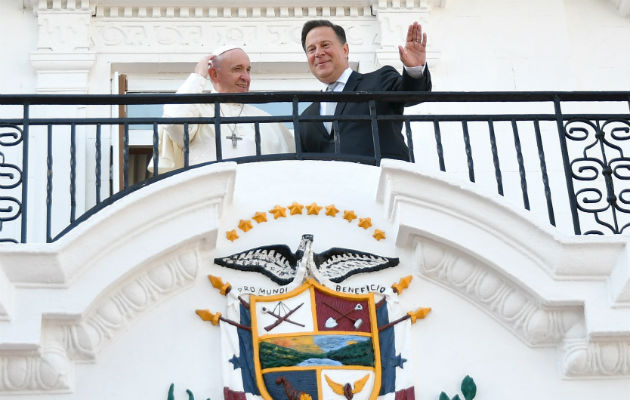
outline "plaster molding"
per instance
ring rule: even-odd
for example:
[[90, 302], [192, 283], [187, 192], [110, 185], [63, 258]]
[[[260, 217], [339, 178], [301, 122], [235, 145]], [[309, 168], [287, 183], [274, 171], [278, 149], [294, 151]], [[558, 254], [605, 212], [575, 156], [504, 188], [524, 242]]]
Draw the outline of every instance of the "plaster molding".
[[74, 370], [64, 351], [58, 347], [53, 346], [37, 354], [21, 354], [17, 352], [10, 354], [0, 354], [0, 394], [19, 394], [49, 392], [70, 392], [72, 380]]
[[[303, 51], [300, 44], [300, 34], [304, 20], [262, 17], [257, 21], [251, 18], [235, 20], [218, 18], [171, 21], [151, 18], [143, 19], [123, 19], [117, 20], [97, 19], [92, 26], [95, 52], [106, 54], [116, 53], [153, 54], [177, 50], [177, 59], [181, 59], [186, 54], [206, 53], [221, 45], [228, 43], [239, 43], [255, 60], [269, 53], [283, 53], [285, 58], [293, 54], [297, 56], [296, 60], [304, 61]], [[358, 17], [335, 21], [345, 26], [348, 36], [348, 42], [353, 52], [367, 53], [374, 52], [377, 46], [378, 37], [374, 20]], [[161, 61], [167, 61], [165, 55], [161, 55]]]
[[92, 16], [89, 9], [83, 9], [79, 8], [62, 12], [40, 10], [37, 17], [38, 23], [38, 38], [37, 47], [38, 51], [65, 52], [87, 52], [90, 48], [90, 27]]
[[[562, 280], [589, 279], [606, 280], [617, 267], [628, 257], [630, 242], [625, 235], [601, 236], [566, 236], [552, 227], [531, 219], [527, 212], [511, 207], [502, 197], [480, 192], [475, 185], [457, 182], [444, 175], [437, 176], [422, 173], [400, 161], [383, 160], [377, 198], [384, 204], [387, 218], [401, 222], [397, 243], [404, 246], [415, 231], [431, 232], [435, 236], [447, 238], [465, 248], [477, 248], [481, 245], [490, 243], [503, 247], [501, 257], [509, 252], [514, 256], [523, 257], [529, 264], [539, 268], [552, 278]], [[421, 209], [432, 217], [410, 224], [403, 214], [412, 209]], [[447, 220], [456, 222], [459, 229], [452, 229], [443, 223]], [[489, 260], [497, 260], [490, 253]], [[623, 297], [629, 294], [624, 292], [618, 295]]]
[[344, 5], [308, 6], [297, 6], [293, 4], [281, 6], [253, 6], [235, 7], [231, 5], [223, 6], [208, 6], [207, 4], [194, 7], [173, 5], [163, 6], [142, 6], [138, 7], [126, 6], [100, 6], [96, 8], [95, 17], [100, 18], [182, 18], [186, 19], [205, 18], [233, 19], [238, 18], [286, 18], [303, 17], [314, 18], [319, 17], [334, 18], [372, 16], [372, 10], [370, 6], [348, 6]]
[[566, 335], [569, 330], [584, 318], [584, 311], [580, 304], [557, 303], [546, 301], [530, 291], [522, 287], [500, 272], [481, 262], [454, 249], [423, 238], [416, 238], [416, 258], [420, 274], [456, 292], [489, 314], [531, 347], [547, 347], [557, 345]]
[[630, 376], [630, 338], [625, 337], [612, 340], [608, 338], [587, 340], [582, 338], [567, 339], [563, 343], [562, 347], [563, 355], [561, 363], [561, 367], [565, 376], [572, 378], [579, 378], [595, 376], [602, 377], [607, 377]]
[[37, 82], [36, 87], [37, 93], [61, 93], [84, 94], [88, 93], [89, 85], [89, 74], [92, 67], [96, 61], [96, 54], [88, 52], [67, 53], [65, 52], [37, 52], [31, 54], [31, 63], [37, 75]]
[[[73, 229], [58, 241], [48, 244], [24, 244], [18, 247], [10, 246], [3, 248], [0, 265], [12, 285], [20, 287], [68, 287], [87, 271], [102, 268], [113, 269], [108, 263], [112, 260], [126, 259], [128, 263], [140, 263], [155, 255], [156, 247], [165, 252], [174, 246], [190, 241], [201, 239], [214, 246], [219, 217], [225, 204], [231, 203], [236, 169], [236, 163], [228, 162], [193, 169], [170, 177], [148, 187], [136, 191], [104, 208]], [[174, 240], [168, 233], [182, 228], [183, 235]], [[169, 202], [162, 201], [168, 196]], [[120, 226], [126, 227], [122, 232]]]
[[21, 349], [0, 349], [0, 393], [71, 392], [74, 379], [74, 363], [94, 361], [99, 351], [144, 314], [175, 295], [193, 285], [198, 275], [202, 259], [199, 245], [181, 247], [177, 252], [138, 267], [130, 274], [113, 283], [109, 289], [104, 291], [79, 315], [51, 313], [42, 315], [41, 343], [35, 352], [31, 346], [25, 346]]
[[[401, 68], [397, 47], [404, 40], [407, 26], [411, 20], [420, 20], [424, 25], [428, 23], [431, 6], [428, 0], [397, 0], [366, 2], [344, 2], [340, 4], [312, 4], [307, 6], [279, 3], [269, 6], [254, 3], [241, 7], [217, 3], [213, 4], [203, 3], [182, 6], [164, 2], [122, 4], [117, 2], [96, 3], [85, 0], [42, 0], [37, 3], [39, 31], [37, 53], [62, 53], [117, 54], [117, 60], [127, 54], [159, 54], [161, 61], [171, 61], [164, 56], [177, 50], [177, 60], [188, 54], [205, 54], [218, 46], [228, 43], [239, 43], [256, 59], [256, 52], [264, 58], [265, 54], [282, 54], [284, 59], [295, 58], [303, 62], [303, 53], [299, 43], [302, 24], [309, 19], [327, 18], [344, 26], [355, 60], [362, 60], [371, 69], [387, 64]], [[440, 56], [439, 51], [431, 51], [428, 59], [434, 63]], [[81, 80], [87, 82], [90, 64]]]
[[[53, 0], [18, 0], [23, 8], [31, 8], [35, 10], [80, 10], [117, 7], [128, 8], [177, 7], [177, 1], [171, 0]], [[429, 4], [443, 8], [446, 4], [446, 0], [344, 0], [341, 4], [345, 7], [366, 8], [375, 7], [382, 8], [405, 9], [423, 6]], [[186, 8], [220, 7], [225, 5], [225, 0], [187, 0]], [[317, 8], [336, 7], [338, 3], [327, 0], [309, 1], [310, 7]], [[270, 2], [263, 0], [247, 0], [247, 8], [260, 7], [267, 7]], [[295, 2], [288, 0], [274, 0], [274, 7], [295, 7]]]
[[447, 0], [431, 0], [431, 2], [432, 6], [441, 8], [445, 8], [447, 5]]
[[[192, 63], [218, 46], [230, 43], [239, 43], [250, 56], [253, 63], [272, 62], [280, 57], [284, 60], [304, 64], [304, 72], [307, 72], [304, 55], [300, 43], [302, 25], [309, 18], [329, 18], [318, 15], [286, 18], [267, 16], [261, 12], [260, 16], [237, 18], [211, 17], [197, 18], [136, 18], [96, 18], [92, 25], [93, 51], [99, 54], [111, 54], [114, 62], [119, 63], [124, 60], [128, 62], [149, 61], [162, 63], [187, 61]], [[387, 23], [398, 25], [382, 39], [380, 21], [371, 16], [354, 15], [337, 18], [333, 21], [345, 27], [350, 48], [350, 64], [359, 64], [359, 70], [368, 72], [383, 65], [391, 65], [401, 68], [397, 46], [404, 41], [410, 17], [400, 10], [395, 13], [388, 13]], [[440, 55], [439, 51], [431, 50], [428, 55], [429, 62], [434, 66]]]
[[193, 285], [198, 275], [203, 259], [200, 254], [200, 246], [179, 249], [176, 253], [153, 262], [145, 267], [140, 267], [132, 276], [119, 280], [93, 302], [76, 322], [67, 322], [64, 315], [44, 315], [43, 334], [46, 342], [62, 344], [70, 359], [77, 361], [93, 361], [100, 350], [144, 313], [183, 290]]
[[31, 55], [31, 63], [37, 74], [37, 83], [36, 87], [38, 93], [67, 93], [82, 94], [88, 92], [89, 80], [89, 73], [96, 60], [96, 54], [90, 51], [91, 45], [90, 27], [92, 15], [88, 0], [55, 0], [51, 1], [41, 0], [37, 3], [37, 20], [38, 28], [36, 52]]
[[[402, 70], [397, 46], [404, 41], [407, 25], [414, 19], [428, 25], [430, 10], [436, 3], [428, 0], [345, 1], [341, 3], [313, 2], [306, 6], [299, 6], [282, 0], [271, 5], [266, 2], [252, 1], [241, 7], [217, 1], [211, 2], [192, 1], [183, 6], [171, 1], [136, 1], [41, 0], [32, 3], [38, 19], [39, 28], [37, 50], [31, 60], [38, 76], [37, 89], [38, 93], [87, 93], [91, 71], [95, 64], [104, 62], [118, 64], [186, 62], [193, 63], [216, 47], [230, 43], [238, 43], [249, 53], [253, 63], [263, 63], [279, 59], [305, 64], [300, 38], [303, 23], [309, 19], [330, 19], [345, 27], [351, 51], [351, 64], [355, 64], [360, 72], [369, 72], [384, 65], [391, 65]], [[431, 65], [437, 65], [442, 53], [432, 48], [427, 55]], [[77, 59], [68, 59], [68, 53], [91, 58], [79, 66]]]
[[48, 52], [33, 52], [30, 57], [32, 66], [38, 73], [67, 72], [75, 73], [82, 72], [89, 72], [96, 59], [96, 53], [82, 52], [77, 53], [73, 52], [58, 52], [54, 53]]
[[74, 11], [76, 10], [81, 11], [90, 10], [91, 4], [89, 3], [94, 3], [94, 0], [24, 0], [24, 5], [26, 8], [29, 4], [35, 10], [69, 11]]
[[[61, 287], [66, 288], [64, 300], [55, 307], [40, 303], [41, 323], [25, 330], [21, 321], [9, 321], [17, 331], [8, 330], [0, 347], [0, 393], [64, 393], [73, 391], [75, 362], [94, 362], [99, 351], [150, 310], [194, 284], [204, 259], [201, 254], [216, 245], [219, 218], [224, 206], [232, 203], [236, 163], [222, 163], [190, 170], [173, 176], [153, 185], [148, 190], [139, 190], [103, 209], [55, 243], [4, 247], [2, 251], [1, 272], [12, 294], [16, 286], [24, 289]], [[77, 285], [88, 285], [89, 290], [79, 290], [79, 296], [69, 291]], [[11, 305], [4, 296], [0, 298], [0, 309], [9, 309]], [[173, 238], [172, 232], [185, 233]]]
[[398, 228], [396, 241], [399, 247], [415, 247], [418, 274], [449, 289], [490, 315], [526, 344], [533, 347], [550, 346], [563, 347], [561, 369], [566, 375], [583, 377], [630, 376], [627, 364], [630, 335], [629, 307], [627, 301], [630, 276], [628, 258], [630, 243], [626, 237], [567, 237], [530, 221], [520, 212], [501, 205], [500, 201], [477, 193], [471, 185], [457, 185], [423, 174], [401, 162], [383, 160], [377, 200], [384, 204], [387, 218]]
[[10, 320], [13, 312], [14, 306], [14, 298], [15, 294], [13, 285], [9, 281], [4, 272], [0, 270], [0, 321]]

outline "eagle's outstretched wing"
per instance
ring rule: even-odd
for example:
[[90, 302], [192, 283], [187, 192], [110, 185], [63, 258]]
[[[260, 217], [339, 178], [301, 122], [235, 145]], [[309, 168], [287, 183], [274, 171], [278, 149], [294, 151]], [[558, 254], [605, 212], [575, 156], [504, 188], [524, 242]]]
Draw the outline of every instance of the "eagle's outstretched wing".
[[327, 382], [330, 387], [335, 393], [340, 395], [344, 395], [344, 389], [343, 385], [333, 381], [326, 375], [324, 373], [324, 376]]
[[320, 273], [334, 283], [339, 283], [351, 276], [358, 273], [371, 272], [380, 270], [398, 265], [400, 259], [380, 256], [355, 250], [339, 248], [332, 248], [324, 252], [315, 254], [314, 257], [315, 264]]
[[362, 378], [354, 382], [353, 389], [353, 393], [355, 394], [360, 392], [368, 381], [370, 375], [368, 374]]
[[269, 246], [264, 246], [238, 253], [225, 257], [215, 258], [214, 262], [220, 266], [243, 271], [252, 271], [262, 273], [280, 285], [285, 285], [291, 282], [295, 276], [296, 270], [297, 258], [286, 245], [271, 245]]

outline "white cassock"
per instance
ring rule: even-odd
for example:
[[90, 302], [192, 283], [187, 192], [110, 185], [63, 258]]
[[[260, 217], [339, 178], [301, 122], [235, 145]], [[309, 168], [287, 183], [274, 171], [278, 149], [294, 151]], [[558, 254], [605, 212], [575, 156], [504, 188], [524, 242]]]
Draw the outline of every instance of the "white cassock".
[[[174, 124], [172, 125], [159, 125], [159, 155], [158, 168], [161, 173], [184, 167], [184, 124]], [[255, 132], [254, 124], [238, 123], [240, 124], [221, 124], [221, 146], [223, 159], [256, 155]], [[192, 165], [216, 160], [216, 148], [214, 124], [189, 124], [189, 164]], [[295, 151], [295, 146], [293, 136], [283, 123], [261, 123], [259, 126], [260, 134], [261, 154], [268, 154], [291, 153]], [[214, 117], [214, 104], [165, 104], [163, 117], [181, 118]], [[231, 103], [222, 103], [220, 107], [222, 117], [255, 116], [269, 116], [269, 114], [251, 105]], [[192, 73], [176, 93], [202, 93], [207, 80], [199, 74]], [[153, 172], [153, 158], [148, 165], [148, 171]]]

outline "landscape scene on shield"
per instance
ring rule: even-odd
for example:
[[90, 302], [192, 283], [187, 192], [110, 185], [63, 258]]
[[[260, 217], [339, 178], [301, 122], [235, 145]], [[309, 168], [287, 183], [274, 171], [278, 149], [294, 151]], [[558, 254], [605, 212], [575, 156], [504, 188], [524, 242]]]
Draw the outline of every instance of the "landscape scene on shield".
[[259, 353], [262, 368], [317, 366], [342, 366], [346, 365], [374, 367], [374, 352], [371, 338], [366, 336], [352, 335], [305, 335], [303, 336], [294, 336], [266, 338], [260, 342]]

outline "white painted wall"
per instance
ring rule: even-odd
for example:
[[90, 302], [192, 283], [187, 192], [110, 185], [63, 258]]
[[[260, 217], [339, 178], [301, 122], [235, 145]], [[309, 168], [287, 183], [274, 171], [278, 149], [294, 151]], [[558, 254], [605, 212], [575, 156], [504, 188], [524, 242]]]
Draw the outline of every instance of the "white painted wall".
[[[16, 2], [10, 1], [0, 2], [0, 11], [3, 33], [0, 37], [0, 45], [3, 55], [3, 59], [0, 63], [0, 94], [31, 93], [35, 92], [36, 82], [35, 75], [29, 59], [29, 53], [35, 49], [37, 37], [37, 21], [31, 10], [23, 10]], [[0, 151], [4, 157], [4, 162], [16, 165], [21, 165], [21, 147], [7, 147], [1, 146]], [[23, 110], [21, 106], [0, 105], [0, 118], [7, 118], [22, 117]], [[6, 222], [3, 227], [2, 237], [19, 237], [19, 224], [14, 222]], [[21, 195], [19, 189], [3, 189], [3, 195], [20, 199]]]
[[571, 57], [571, 63], [575, 68], [578, 78], [575, 90], [628, 90], [630, 86], [630, 25], [628, 11], [624, 15], [611, 10], [610, 2], [577, 0], [579, 1], [565, 1], [565, 6], [568, 24], [568, 29], [571, 40], [569, 44]]
[[434, 8], [431, 13], [429, 36], [429, 46], [439, 51], [441, 56], [437, 66], [433, 68], [435, 79], [434, 90], [455, 91], [532, 90], [628, 90], [630, 86], [630, 24], [627, 16], [620, 15], [610, 2], [585, 0], [571, 1], [509, 1], [477, 0], [471, 1], [449, 0], [445, 8]]
[[34, 93], [36, 85], [35, 76], [28, 54], [36, 49], [37, 35], [37, 19], [31, 10], [21, 8], [17, 1], [2, 1], [0, 5], [0, 12], [4, 33], [0, 38], [0, 46], [3, 50], [3, 61], [0, 67], [0, 93], [4, 94], [13, 93]]
[[[434, 310], [412, 327], [416, 398], [434, 400], [443, 389], [453, 397], [466, 373], [477, 380], [478, 398], [553, 399], [559, 396], [588, 400], [602, 396], [624, 398], [629, 395], [630, 342], [628, 244], [622, 237], [576, 238], [530, 223], [524, 213], [501, 205], [498, 199], [421, 174], [403, 162], [389, 161], [380, 169], [346, 163], [312, 161], [236, 165], [229, 163], [192, 170], [139, 191], [108, 208], [53, 245], [31, 245], [1, 248], [0, 271], [11, 291], [12, 303], [0, 297], [1, 306], [9, 312], [0, 323], [0, 389], [7, 395], [28, 399], [99, 399], [166, 398], [169, 383], [176, 382], [176, 398], [185, 398], [184, 389], [191, 389], [197, 398], [222, 398], [217, 345], [219, 330], [195, 316], [195, 308], [222, 311], [226, 300], [208, 283], [207, 274], [217, 274], [237, 288], [242, 284], [275, 287], [268, 279], [212, 265], [211, 259], [263, 245], [283, 243], [295, 250], [301, 234], [314, 233], [314, 251], [320, 252], [336, 245], [401, 258], [400, 267], [367, 275], [357, 275], [344, 283], [351, 286], [373, 283], [388, 285], [411, 273], [415, 278], [400, 298], [402, 310], [429, 306]], [[230, 243], [224, 234], [255, 212], [294, 202], [336, 205], [341, 210], [353, 209], [359, 217], [371, 216], [374, 226], [365, 230], [336, 216], [292, 215], [257, 225], [249, 232], [237, 231], [241, 238]], [[371, 237], [374, 227], [386, 231], [387, 239], [378, 242]], [[471, 204], [471, 209], [460, 209], [457, 204]]]

